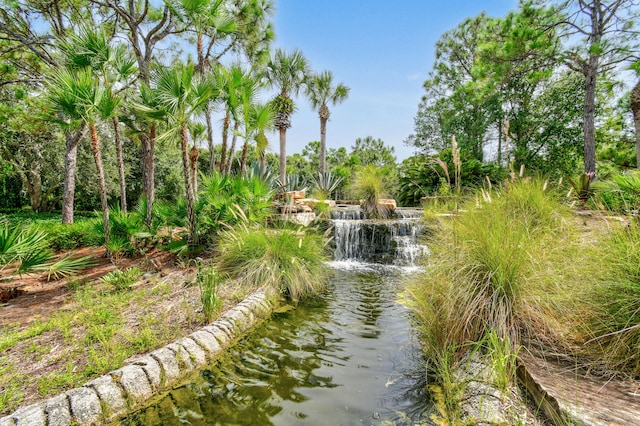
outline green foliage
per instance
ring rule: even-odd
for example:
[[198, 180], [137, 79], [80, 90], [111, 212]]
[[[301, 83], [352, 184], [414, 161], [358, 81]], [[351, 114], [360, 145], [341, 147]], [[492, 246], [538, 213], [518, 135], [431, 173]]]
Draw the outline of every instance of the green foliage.
[[224, 233], [220, 243], [219, 272], [228, 274], [242, 285], [253, 287], [262, 285], [274, 288], [286, 295], [293, 301], [297, 301], [306, 296], [318, 293], [324, 286], [327, 273], [325, 263], [326, 256], [322, 236], [309, 231], [282, 229], [271, 229], [240, 227]]
[[[451, 187], [455, 186], [455, 176], [449, 176], [449, 170], [454, 170], [453, 157], [450, 149], [445, 149], [437, 156], [432, 157], [423, 155], [410, 157], [403, 161], [399, 169], [398, 188], [397, 200], [401, 206], [417, 206], [420, 202], [420, 198], [432, 195], [448, 195], [451, 191]], [[460, 185], [466, 191], [486, 185], [488, 179], [493, 184], [498, 184], [506, 178], [506, 170], [494, 163], [483, 163], [472, 157], [468, 156], [461, 158]], [[445, 187], [450, 187], [448, 191]], [[443, 189], [446, 193], [442, 193]]]
[[356, 171], [356, 175], [350, 186], [350, 191], [356, 198], [361, 200], [361, 206], [364, 212], [371, 218], [387, 218], [390, 212], [383, 206], [379, 204], [379, 200], [389, 195], [387, 180], [388, 177], [383, 169], [373, 165], [367, 165]]
[[40, 222], [36, 225], [38, 228], [46, 231], [48, 235], [49, 245], [53, 250], [68, 250], [82, 247], [97, 246], [103, 244], [104, 238], [102, 231], [102, 225], [96, 225], [96, 219], [80, 218], [76, 218], [73, 224], [63, 224], [59, 223], [59, 218], [56, 218], [56, 223]]
[[332, 194], [339, 186], [343, 182], [343, 177], [337, 175], [331, 172], [327, 172], [323, 173], [318, 172], [313, 181], [314, 190], [318, 192], [326, 198], [330, 198]]
[[589, 310], [580, 312], [585, 317], [574, 330], [581, 348], [580, 354], [598, 368], [603, 368], [610, 372], [622, 372], [637, 377], [640, 373], [640, 354], [637, 349], [640, 343], [640, 226], [633, 222], [629, 227], [615, 230], [598, 244], [591, 253], [592, 261], [589, 271], [590, 278], [595, 278], [586, 289], [585, 299]]
[[126, 290], [130, 290], [132, 285], [142, 276], [142, 272], [138, 267], [133, 267], [127, 269], [123, 271], [118, 269], [112, 271], [102, 277], [101, 281], [110, 286], [117, 292]]
[[595, 192], [594, 203], [597, 207], [620, 213], [628, 214], [640, 207], [640, 171], [634, 170], [630, 170], [621, 174], [613, 174], [594, 183], [593, 190]]
[[426, 354], [431, 359], [439, 360], [446, 356], [451, 348], [462, 348], [471, 343], [481, 341], [490, 331], [505, 344], [509, 343], [516, 351], [524, 336], [534, 339], [546, 335], [546, 327], [550, 320], [543, 315], [540, 303], [549, 290], [559, 287], [563, 279], [564, 262], [561, 253], [575, 247], [564, 217], [565, 211], [555, 194], [545, 191], [541, 182], [509, 182], [508, 187], [493, 194], [477, 208], [472, 204], [465, 208], [469, 210], [443, 224], [436, 235], [430, 262], [424, 275], [408, 288], [416, 301], [416, 310], [420, 320]]
[[268, 183], [259, 176], [255, 175], [250, 175], [246, 177], [222, 175], [215, 173], [210, 177], [204, 177], [197, 208], [199, 227], [203, 233], [216, 234], [225, 228], [232, 227], [237, 224], [243, 222], [263, 224], [272, 210], [271, 200], [273, 195]]
[[594, 193], [594, 189], [592, 183], [598, 178], [593, 174], [583, 173], [576, 178], [566, 177], [572, 188], [575, 195], [584, 206], [588, 200], [592, 197]]
[[200, 290], [200, 299], [202, 303], [204, 316], [207, 322], [211, 322], [218, 314], [222, 306], [222, 299], [220, 298], [219, 291], [222, 279], [215, 269], [212, 267], [204, 267], [198, 263], [198, 270], [196, 278], [196, 281]]

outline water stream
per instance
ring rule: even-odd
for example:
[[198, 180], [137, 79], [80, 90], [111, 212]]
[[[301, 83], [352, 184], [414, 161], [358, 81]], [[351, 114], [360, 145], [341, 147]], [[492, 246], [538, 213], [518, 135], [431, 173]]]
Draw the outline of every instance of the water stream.
[[[396, 302], [405, 277], [413, 273], [416, 267], [373, 264], [338, 257], [339, 261], [331, 262], [333, 279], [323, 294], [290, 310], [275, 315], [231, 349], [230, 353], [195, 376], [191, 382], [170, 392], [150, 406], [123, 421], [122, 425], [325, 425], [402, 425], [425, 424], [430, 401], [425, 391], [424, 364], [415, 333], [411, 326], [406, 308]], [[352, 226], [363, 228], [362, 219], [356, 219]], [[413, 235], [413, 246], [417, 234], [410, 230], [404, 233]], [[364, 234], [372, 235], [369, 229]]]

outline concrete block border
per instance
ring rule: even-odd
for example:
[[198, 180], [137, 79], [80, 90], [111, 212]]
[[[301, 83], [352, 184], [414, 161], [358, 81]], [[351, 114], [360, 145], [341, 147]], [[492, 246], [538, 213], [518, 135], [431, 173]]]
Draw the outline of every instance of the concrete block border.
[[239, 304], [226, 312], [216, 321], [168, 345], [134, 359], [121, 368], [94, 379], [81, 387], [72, 389], [62, 394], [22, 408], [7, 416], [0, 418], [0, 426], [44, 426], [99, 425], [114, 421], [143, 406], [145, 401], [162, 391], [168, 390], [222, 354], [249, 330], [259, 324], [273, 313], [275, 296], [262, 289], [254, 292]]

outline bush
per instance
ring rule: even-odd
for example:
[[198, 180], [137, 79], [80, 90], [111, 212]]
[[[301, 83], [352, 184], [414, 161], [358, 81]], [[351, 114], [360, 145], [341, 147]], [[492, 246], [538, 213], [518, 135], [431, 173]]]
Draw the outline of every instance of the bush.
[[116, 291], [120, 291], [129, 290], [134, 283], [142, 276], [142, 272], [138, 267], [133, 267], [127, 269], [123, 271], [118, 269], [112, 271], [102, 277], [101, 280], [105, 283], [111, 286]]
[[230, 227], [242, 222], [264, 224], [272, 211], [272, 206], [271, 202], [273, 194], [267, 182], [255, 175], [249, 177], [231, 176], [224, 176], [217, 173], [210, 177], [204, 177], [197, 208], [198, 221], [201, 232], [215, 235], [222, 229]]
[[244, 226], [225, 232], [220, 244], [219, 272], [228, 274], [243, 285], [252, 286], [266, 286], [276, 288], [295, 302], [306, 296], [317, 293], [324, 287], [326, 275], [326, 267], [324, 263], [326, 259], [322, 236], [314, 233], [285, 229], [276, 229], [250, 228]]
[[48, 235], [49, 245], [52, 249], [59, 251], [71, 250], [76, 248], [101, 245], [104, 240], [104, 235], [101, 222], [98, 227], [95, 219], [83, 218], [77, 218], [73, 224], [63, 224], [59, 223], [51, 224], [37, 224], [40, 229], [46, 230]]
[[361, 206], [364, 212], [371, 218], [386, 218], [389, 213], [386, 208], [378, 204], [379, 199], [387, 197], [389, 193], [385, 177], [384, 170], [373, 165], [368, 165], [358, 169], [352, 182], [350, 187], [350, 191], [356, 198], [361, 200]]
[[589, 309], [581, 309], [578, 315], [573, 315], [573, 322], [579, 325], [572, 332], [582, 356], [597, 366], [607, 370], [627, 373], [637, 377], [640, 376], [640, 328], [640, 225], [632, 223], [630, 227], [612, 231], [610, 235], [603, 239], [593, 248], [587, 274], [591, 279], [587, 282], [585, 302]]
[[510, 342], [515, 352], [523, 338], [540, 339], [550, 336], [550, 323], [555, 320], [548, 315], [547, 296], [562, 287], [564, 262], [567, 256], [574, 256], [577, 239], [565, 219], [566, 211], [554, 194], [543, 190], [541, 181], [527, 182], [517, 181], [486, 198], [491, 201], [466, 206], [467, 211], [443, 224], [434, 241], [430, 262], [424, 275], [409, 287], [421, 325], [426, 354], [437, 364], [439, 359], [449, 359], [451, 348], [463, 348], [480, 341], [490, 332], [504, 342]]

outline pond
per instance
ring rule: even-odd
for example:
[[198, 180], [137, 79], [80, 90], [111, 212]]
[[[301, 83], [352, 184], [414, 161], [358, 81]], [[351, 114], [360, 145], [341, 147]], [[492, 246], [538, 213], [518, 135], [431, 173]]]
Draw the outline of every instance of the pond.
[[416, 333], [411, 324], [408, 309], [396, 301], [405, 281], [417, 268], [345, 261], [331, 263], [332, 273], [331, 283], [323, 294], [292, 309], [276, 314], [233, 347], [228, 354], [197, 375], [187, 384], [173, 390], [143, 410], [122, 421], [121, 425], [303, 425], [410, 425], [427, 422], [430, 405], [425, 383], [425, 366]]

